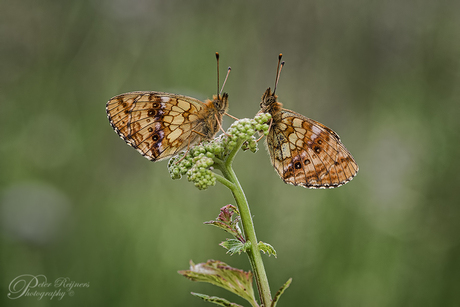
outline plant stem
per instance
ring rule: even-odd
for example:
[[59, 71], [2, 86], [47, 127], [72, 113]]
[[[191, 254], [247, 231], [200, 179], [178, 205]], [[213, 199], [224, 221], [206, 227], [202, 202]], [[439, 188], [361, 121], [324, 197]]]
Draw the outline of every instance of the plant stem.
[[218, 181], [227, 187], [228, 187], [231, 191], [234, 185], [233, 183], [228, 180], [224, 177], [214, 173], [215, 176], [217, 180]]
[[[233, 159], [242, 144], [241, 141], [235, 148], [224, 163], [217, 163], [216, 165], [221, 171], [224, 178], [217, 177], [217, 179], [231, 190], [237, 204], [246, 241], [250, 243], [250, 247], [247, 252], [254, 275], [262, 306], [269, 307], [272, 301], [268, 280], [259, 248], [251, 213], [247, 200], [239, 182], [232, 168]], [[228, 180], [231, 184], [222, 180], [223, 179]]]

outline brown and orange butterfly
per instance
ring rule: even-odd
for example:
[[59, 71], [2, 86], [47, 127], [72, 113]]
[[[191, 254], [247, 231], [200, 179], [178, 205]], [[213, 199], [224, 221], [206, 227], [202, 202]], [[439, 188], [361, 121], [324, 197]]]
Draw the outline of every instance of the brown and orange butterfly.
[[[192, 145], [204, 140], [212, 139], [221, 126], [223, 115], [228, 111], [228, 93], [220, 94], [222, 90], [215, 95], [212, 101], [208, 99], [204, 103], [194, 98], [181, 95], [151, 91], [140, 91], [121, 94], [110, 99], [106, 105], [107, 116], [112, 127], [119, 136], [130, 146], [134, 148], [151, 161], [159, 161], [173, 156], [187, 149]], [[219, 76], [219, 54], [216, 52], [217, 64], [217, 72]]]
[[272, 114], [272, 120], [269, 132], [266, 139], [266, 145], [272, 164], [284, 182], [295, 186], [299, 185], [308, 188], [333, 188], [338, 187], [350, 181], [357, 174], [359, 167], [350, 153], [342, 143], [337, 133], [320, 123], [290, 110], [282, 108], [282, 103], [278, 102], [275, 93], [280, 71], [285, 62], [280, 63], [282, 55], [280, 53], [278, 65], [274, 92], [269, 88], [263, 94], [259, 112]]

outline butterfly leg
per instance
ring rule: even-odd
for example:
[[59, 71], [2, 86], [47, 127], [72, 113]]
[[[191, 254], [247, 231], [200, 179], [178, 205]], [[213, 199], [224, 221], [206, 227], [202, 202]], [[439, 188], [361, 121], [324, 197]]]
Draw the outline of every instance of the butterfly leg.
[[228, 113], [224, 113], [224, 115], [226, 115], [235, 120], [239, 120], [239, 119], [235, 117]]
[[215, 114], [214, 114], [218, 125], [220, 130], [227, 136], [231, 136], [230, 135], [226, 133], [222, 127], [222, 126], [219, 120], [217, 115]]

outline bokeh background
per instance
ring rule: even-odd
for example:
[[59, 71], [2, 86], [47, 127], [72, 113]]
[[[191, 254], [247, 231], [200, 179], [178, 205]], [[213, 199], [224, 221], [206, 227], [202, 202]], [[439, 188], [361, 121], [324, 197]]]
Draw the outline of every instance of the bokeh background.
[[[460, 168], [459, 122], [460, 108], [460, 2], [452, 0], [326, 1], [262, 1], [170, 0], [58, 1], [4, 0], [0, 2], [0, 285], [2, 306], [212, 306], [190, 295], [191, 291], [224, 297], [247, 306], [242, 299], [210, 285], [190, 282], [176, 272], [188, 268], [190, 259], [198, 263], [217, 258], [235, 267], [250, 270], [246, 256], [230, 256], [217, 244], [227, 237], [223, 231], [201, 224], [216, 217], [220, 207], [234, 202], [228, 190], [219, 184], [206, 191], [198, 191], [186, 179], [171, 181], [165, 162], [151, 163], [127, 145], [114, 133], [106, 118], [105, 102], [114, 95], [135, 90], [155, 90], [187, 95], [203, 100], [216, 93], [215, 51], [221, 53], [221, 76], [229, 65], [233, 68], [225, 89], [230, 98], [230, 113], [237, 117], [251, 117], [258, 111], [260, 98], [267, 87], [273, 87], [278, 53], [283, 52], [286, 63], [276, 92], [285, 106], [334, 128], [360, 165], [360, 172], [352, 182], [335, 190], [309, 190], [284, 184], [275, 173], [263, 148], [255, 154], [239, 153], [234, 166], [250, 203], [259, 240], [273, 244], [279, 257], [264, 257], [273, 294], [291, 276], [294, 282], [281, 299], [279, 306], [460, 306], [460, 207], [458, 187]], [[45, 275], [50, 283], [62, 276], [79, 283], [90, 283], [88, 288], [74, 288], [74, 296], [65, 295], [62, 300], [31, 297], [8, 299], [10, 281], [22, 274]], [[226, 128], [232, 119], [225, 118]]]

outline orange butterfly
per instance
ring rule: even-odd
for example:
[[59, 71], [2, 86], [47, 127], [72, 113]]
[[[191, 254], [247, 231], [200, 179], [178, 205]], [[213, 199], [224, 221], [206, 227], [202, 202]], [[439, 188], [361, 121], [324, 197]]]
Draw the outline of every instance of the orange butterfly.
[[[221, 126], [222, 118], [228, 109], [228, 93], [214, 95], [212, 101], [208, 99], [204, 103], [194, 98], [175, 94], [151, 91], [140, 91], [121, 94], [110, 99], [106, 105], [107, 116], [112, 127], [119, 136], [130, 146], [134, 148], [151, 161], [159, 161], [171, 157], [201, 141], [212, 139]], [[219, 56], [216, 52], [218, 76], [219, 74]], [[229, 66], [227, 77], [230, 70]]]
[[359, 168], [352, 156], [342, 143], [337, 133], [320, 123], [290, 110], [282, 108], [282, 103], [278, 102], [275, 93], [280, 71], [285, 62], [280, 65], [282, 54], [280, 54], [278, 64], [275, 88], [273, 93], [269, 87], [262, 97], [260, 113], [270, 113], [272, 117], [270, 129], [266, 139], [266, 144], [272, 164], [283, 181], [295, 186], [299, 185], [308, 188], [333, 188], [338, 187], [350, 181], [358, 172]]

